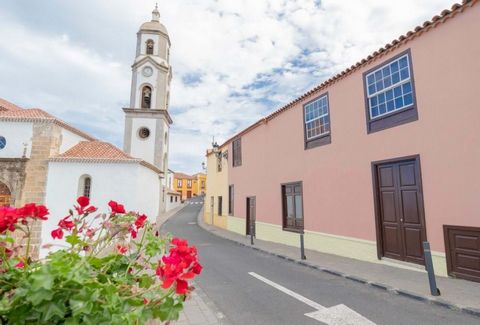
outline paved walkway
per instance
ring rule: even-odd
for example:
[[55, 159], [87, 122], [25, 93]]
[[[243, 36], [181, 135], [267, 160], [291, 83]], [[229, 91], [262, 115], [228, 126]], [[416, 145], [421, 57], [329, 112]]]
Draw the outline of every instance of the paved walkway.
[[191, 297], [185, 302], [183, 310], [178, 321], [172, 322], [169, 324], [174, 325], [215, 325], [226, 324], [222, 321], [223, 315], [216, 310], [216, 308], [210, 300], [203, 291], [203, 290], [196, 285], [196, 289], [192, 293]]
[[[480, 283], [442, 277], [436, 277], [438, 287], [441, 291], [441, 297], [434, 297], [430, 295], [427, 273], [423, 269], [407, 268], [371, 263], [318, 252], [310, 250], [306, 250], [307, 261], [300, 260], [300, 248], [255, 239], [253, 248], [265, 252], [329, 273], [341, 276], [345, 278], [381, 289], [387, 290], [393, 293], [428, 302], [453, 309], [459, 309], [467, 313], [480, 317]], [[203, 228], [219, 236], [236, 242], [245, 246], [250, 246], [250, 237], [244, 236], [213, 226], [204, 223], [201, 210], [198, 219], [198, 224]]]

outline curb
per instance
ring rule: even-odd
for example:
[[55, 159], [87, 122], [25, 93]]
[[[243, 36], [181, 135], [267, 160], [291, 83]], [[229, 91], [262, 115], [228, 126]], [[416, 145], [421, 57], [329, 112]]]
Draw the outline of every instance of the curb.
[[295, 263], [299, 265], [307, 267], [352, 281], [357, 283], [366, 285], [373, 288], [383, 290], [387, 292], [405, 297], [413, 300], [418, 301], [471, 315], [476, 317], [480, 317], [480, 309], [455, 304], [440, 298], [432, 297], [419, 294], [409, 291], [392, 287], [386, 284], [369, 281], [360, 277], [343, 273], [339, 271], [312, 264], [304, 260], [300, 260], [284, 255], [272, 252], [234, 240], [209, 229], [210, 225], [206, 226], [202, 218], [203, 207], [202, 209], [197, 217], [197, 224], [203, 229], [216, 236], [230, 241], [240, 246], [245, 247]]
[[[172, 217], [181, 211], [188, 206], [186, 205], [188, 204], [183, 204], [176, 208], [172, 210], [178, 209], [174, 212], [173, 212], [166, 218], [160, 222], [157, 223], [157, 229], [159, 229]], [[172, 211], [171, 209], [170, 211]]]

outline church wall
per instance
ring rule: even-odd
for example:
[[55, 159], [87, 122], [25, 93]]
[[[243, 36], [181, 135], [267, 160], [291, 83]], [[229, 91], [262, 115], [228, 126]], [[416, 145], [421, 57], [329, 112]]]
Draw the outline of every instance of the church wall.
[[[81, 176], [87, 174], [92, 178], [91, 190], [91, 203], [99, 208], [99, 212], [108, 212], [108, 201], [113, 200], [124, 204], [127, 210], [141, 211], [154, 220], [158, 212], [159, 201], [160, 181], [156, 173], [136, 163], [92, 163], [70, 162], [50, 162], [48, 169], [48, 178], [46, 200], [46, 204], [50, 211], [49, 220], [45, 221], [42, 231], [42, 244], [51, 242], [50, 232], [55, 229], [60, 218], [65, 217], [78, 196], [79, 182]], [[41, 254], [45, 255], [47, 250], [42, 250]]]
[[[134, 157], [140, 157], [150, 163], [155, 164], [154, 150], [155, 140], [157, 130], [156, 125], [157, 124], [155, 119], [143, 118], [136, 118], [132, 120], [132, 132], [130, 148], [130, 154]], [[142, 127], [147, 127], [150, 131], [150, 136], [145, 139], [140, 138], [138, 134], [138, 130]]]
[[0, 135], [6, 138], [7, 144], [5, 148], [0, 150], [0, 158], [19, 158], [23, 156], [26, 143], [26, 158], [30, 157], [32, 140], [33, 132], [33, 124], [28, 122], [14, 122], [0, 121]]
[[161, 109], [165, 109], [167, 104], [166, 100], [167, 96], [168, 78], [168, 72], [159, 69], [156, 85], [158, 87], [158, 91], [156, 93], [156, 98], [155, 102], [159, 104], [156, 106], [152, 106], [152, 107]]
[[134, 194], [137, 196], [137, 210], [147, 215], [150, 221], [155, 222], [160, 211], [164, 206], [165, 202], [162, 202], [162, 189], [160, 175], [152, 170], [143, 166], [139, 166], [136, 188], [138, 188]]
[[87, 139], [66, 129], [62, 129], [62, 139], [60, 149], [59, 149], [61, 154], [74, 146], [80, 142], [83, 141], [87, 140]]

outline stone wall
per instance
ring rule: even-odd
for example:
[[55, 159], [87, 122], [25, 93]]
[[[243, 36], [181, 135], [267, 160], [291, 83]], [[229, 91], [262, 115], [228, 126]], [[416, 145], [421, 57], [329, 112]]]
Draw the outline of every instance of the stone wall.
[[14, 206], [18, 206], [21, 202], [21, 196], [25, 181], [26, 173], [25, 175], [25, 170], [28, 159], [24, 158], [0, 158], [0, 182], [4, 183], [9, 189], [11, 194], [10, 205]]
[[[39, 204], [45, 204], [46, 187], [48, 171], [48, 159], [53, 156], [58, 155], [61, 143], [61, 128], [52, 122], [42, 122], [33, 124], [33, 135], [31, 153], [30, 159], [26, 165], [25, 174], [26, 174], [24, 187], [21, 200], [22, 204], [33, 202]], [[34, 255], [38, 254], [38, 250], [41, 243], [41, 223], [37, 222], [32, 225], [32, 242]]]

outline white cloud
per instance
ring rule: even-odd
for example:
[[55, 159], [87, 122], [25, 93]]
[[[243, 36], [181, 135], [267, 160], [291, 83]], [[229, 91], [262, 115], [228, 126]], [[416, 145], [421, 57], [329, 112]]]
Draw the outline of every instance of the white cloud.
[[[197, 172], [213, 136], [222, 141], [270, 111], [274, 110], [335, 73], [345, 68], [449, 6], [451, 0], [399, 1], [367, 0], [363, 1], [307, 0], [181, 0], [161, 3], [161, 18], [169, 31], [172, 42], [172, 62], [174, 74], [171, 98], [171, 107], [174, 123], [172, 127], [170, 168], [187, 172]], [[22, 0], [5, 4], [0, 19], [0, 68], [4, 82], [0, 83], [0, 96], [29, 107], [39, 106], [93, 133], [97, 136], [121, 145], [123, 129], [123, 114], [120, 108], [128, 104], [130, 81], [130, 69], [135, 49], [135, 33], [142, 22], [150, 18], [153, 1], [116, 0], [71, 2], [52, 0], [49, 5], [33, 3], [26, 4]]]

